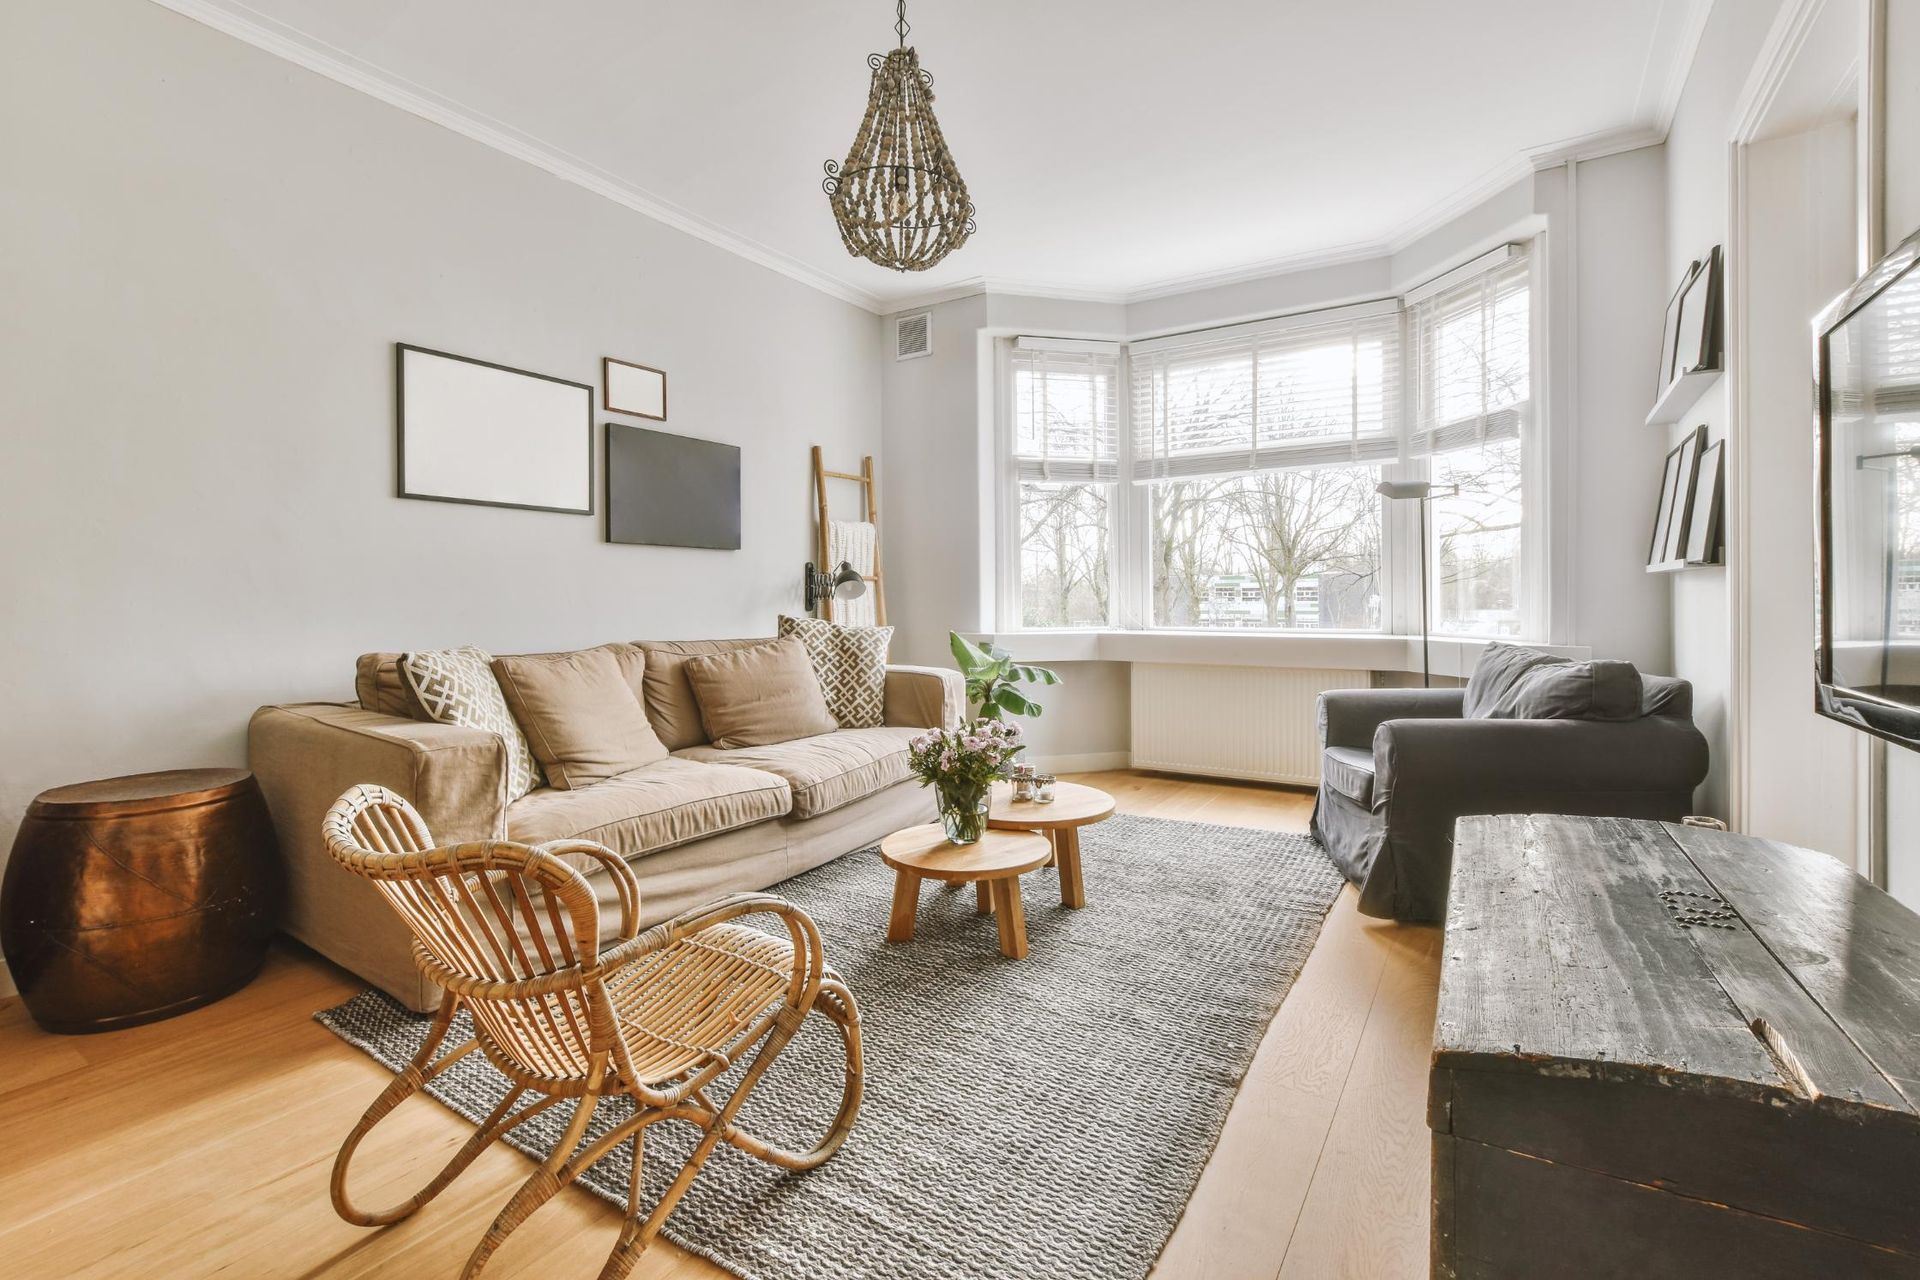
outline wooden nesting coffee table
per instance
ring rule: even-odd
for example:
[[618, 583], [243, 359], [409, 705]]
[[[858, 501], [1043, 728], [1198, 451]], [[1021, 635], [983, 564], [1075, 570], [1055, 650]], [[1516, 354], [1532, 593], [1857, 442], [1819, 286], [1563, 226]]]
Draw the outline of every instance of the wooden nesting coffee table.
[[1079, 828], [1105, 819], [1115, 812], [1115, 802], [1108, 793], [1079, 783], [1057, 782], [1053, 802], [1014, 801], [1011, 783], [1003, 782], [993, 784], [989, 817], [989, 828], [1006, 831], [1017, 830], [1036, 831], [1048, 836], [1058, 868], [1063, 906], [1079, 909], [1086, 905], [1080, 858]]
[[1012, 959], [1025, 958], [1028, 949], [1018, 876], [1048, 864], [1054, 852], [1047, 838], [1031, 832], [987, 830], [975, 845], [950, 844], [940, 823], [930, 823], [895, 832], [881, 840], [881, 860], [897, 872], [887, 941], [908, 942], [914, 936], [920, 885], [924, 878], [955, 884], [976, 883], [979, 887], [978, 911], [983, 914], [990, 910], [996, 915], [1001, 953]]

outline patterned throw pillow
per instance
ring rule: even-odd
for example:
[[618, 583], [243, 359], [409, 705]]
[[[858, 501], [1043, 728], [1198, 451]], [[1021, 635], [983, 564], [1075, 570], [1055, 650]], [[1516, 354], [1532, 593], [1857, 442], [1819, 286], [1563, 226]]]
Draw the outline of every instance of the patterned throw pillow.
[[435, 721], [493, 732], [506, 743], [508, 758], [508, 802], [517, 800], [545, 781], [522, 730], [513, 717], [491, 667], [491, 655], [475, 646], [403, 654], [399, 667], [425, 710]]
[[824, 692], [829, 709], [841, 728], [869, 728], [883, 725], [887, 657], [893, 628], [842, 626], [823, 619], [780, 616], [779, 636], [798, 636], [807, 651]]

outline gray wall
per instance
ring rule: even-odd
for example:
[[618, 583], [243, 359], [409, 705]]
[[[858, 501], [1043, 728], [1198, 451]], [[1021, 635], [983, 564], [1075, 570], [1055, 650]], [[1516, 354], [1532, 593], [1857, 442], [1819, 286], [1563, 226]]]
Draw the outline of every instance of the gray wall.
[[[0, 849], [33, 793], [61, 782], [171, 766], [241, 762], [246, 718], [261, 702], [350, 696], [353, 656], [365, 650], [474, 643], [507, 653], [644, 637], [770, 634], [778, 611], [799, 609], [798, 573], [813, 544], [807, 446], [821, 442], [844, 468], [880, 449], [878, 318], [143, 0], [9, 0], [0, 15], [0, 387], [8, 449], [0, 474], [0, 720]], [[664, 367], [670, 374], [671, 431], [743, 445], [743, 549], [735, 553], [604, 545], [594, 518], [400, 500], [393, 497], [393, 350], [398, 339], [595, 384], [602, 354]]]

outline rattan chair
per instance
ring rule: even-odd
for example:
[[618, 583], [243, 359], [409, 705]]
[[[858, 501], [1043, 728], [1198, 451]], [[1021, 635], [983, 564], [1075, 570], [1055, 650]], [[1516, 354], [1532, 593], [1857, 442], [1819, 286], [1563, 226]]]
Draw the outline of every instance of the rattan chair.
[[[322, 824], [326, 846], [343, 867], [374, 881], [413, 932], [416, 963], [445, 992], [424, 1044], [348, 1135], [335, 1161], [330, 1192], [338, 1214], [358, 1225], [381, 1226], [406, 1218], [441, 1192], [491, 1143], [565, 1098], [578, 1100], [564, 1134], [486, 1230], [461, 1274], [476, 1276], [511, 1232], [560, 1189], [624, 1141], [633, 1147], [625, 1220], [601, 1274], [603, 1280], [626, 1276], [720, 1141], [788, 1170], [810, 1170], [831, 1156], [847, 1138], [863, 1096], [859, 1018], [853, 995], [825, 963], [819, 930], [804, 912], [772, 894], [737, 894], [640, 933], [638, 888], [623, 858], [598, 844], [574, 839], [535, 847], [497, 840], [436, 848], [420, 816], [406, 801], [380, 786], [356, 786], [332, 806]], [[364, 1136], [398, 1105], [477, 1047], [514, 1086], [442, 1171], [410, 1198], [382, 1211], [360, 1210], [346, 1192], [347, 1167]], [[846, 1059], [840, 1108], [824, 1138], [809, 1151], [791, 1152], [741, 1130], [732, 1118], [812, 1011], [837, 1026]], [[704, 1137], [651, 1211], [643, 1214], [640, 1193], [644, 1131], [663, 1119], [686, 1121], [704, 1130]], [[593, 890], [568, 858], [597, 861], [610, 877], [622, 914], [618, 937], [603, 952], [600, 913]], [[632, 1117], [582, 1144], [599, 1100], [625, 1094], [635, 1103]], [[440, 1054], [455, 1014], [464, 1007], [472, 1016], [474, 1038]], [[785, 937], [732, 922], [755, 912], [779, 917]], [[709, 1095], [716, 1080], [745, 1059], [737, 1084], [721, 1101]]]

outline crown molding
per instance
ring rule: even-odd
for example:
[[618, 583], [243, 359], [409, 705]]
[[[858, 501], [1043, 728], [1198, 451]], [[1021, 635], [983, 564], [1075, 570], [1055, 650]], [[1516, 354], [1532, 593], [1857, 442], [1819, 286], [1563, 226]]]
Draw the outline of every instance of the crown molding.
[[[1650, 124], [1664, 138], [1671, 127], [1716, 0], [1664, 0], [1652, 37], [1638, 95], [1637, 118]], [[1662, 68], [1662, 52], [1668, 56]]]
[[728, 230], [561, 149], [287, 26], [227, 0], [152, 0], [156, 4], [290, 62], [541, 169], [654, 220], [846, 302], [878, 314], [894, 309], [877, 295], [851, 285], [779, 251]]

